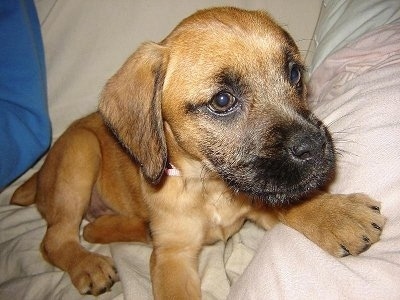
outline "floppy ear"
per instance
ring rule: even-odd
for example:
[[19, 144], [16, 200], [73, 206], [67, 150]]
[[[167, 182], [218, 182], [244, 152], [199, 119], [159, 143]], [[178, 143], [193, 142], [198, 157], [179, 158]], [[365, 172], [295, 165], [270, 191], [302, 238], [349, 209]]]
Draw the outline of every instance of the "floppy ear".
[[142, 171], [146, 179], [154, 183], [158, 183], [164, 171], [167, 161], [167, 152], [163, 126], [161, 107], [161, 95], [167, 61], [166, 48], [154, 43], [145, 43], [138, 48], [128, 59], [115, 75], [108, 81], [102, 93], [99, 105], [99, 110], [108, 127], [112, 130], [122, 144], [141, 166]]

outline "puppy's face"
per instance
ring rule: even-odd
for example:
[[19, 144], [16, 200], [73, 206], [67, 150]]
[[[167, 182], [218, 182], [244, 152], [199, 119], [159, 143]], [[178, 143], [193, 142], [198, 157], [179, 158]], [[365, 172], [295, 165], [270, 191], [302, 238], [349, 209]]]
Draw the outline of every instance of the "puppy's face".
[[[333, 167], [334, 159], [331, 140], [326, 128], [307, 109], [305, 99], [306, 92], [302, 76], [303, 66], [296, 46], [291, 38], [286, 33], [263, 14], [245, 15], [226, 14], [222, 13], [218, 15], [207, 14], [200, 25], [184, 24], [185, 28], [168, 39], [166, 45], [172, 49], [164, 83], [163, 96], [163, 107], [164, 119], [170, 126], [174, 136], [180, 146], [188, 151], [205, 165], [207, 169], [217, 173], [230, 186], [236, 190], [258, 197], [273, 203], [284, 202], [300, 198], [308, 192], [324, 183]], [[177, 39], [181, 35], [186, 37]]]
[[[264, 200], [271, 204], [282, 204], [297, 200], [324, 183], [333, 169], [334, 157], [331, 139], [325, 127], [308, 110], [305, 102], [306, 92], [302, 77], [303, 67], [297, 47], [288, 34], [263, 13], [227, 8], [218, 8], [199, 12], [185, 20], [161, 43], [151, 50], [151, 55], [137, 53], [110, 82], [104, 93], [100, 108], [107, 122], [121, 140], [142, 165], [145, 176], [154, 181], [161, 176], [168, 157], [166, 143], [171, 144], [170, 139], [192, 159], [199, 161], [211, 173], [216, 173], [233, 189]], [[121, 88], [121, 80], [132, 86], [132, 64], [140, 61], [151, 69], [145, 77], [142, 69], [138, 72], [142, 87], [152, 85], [152, 91], [148, 91], [149, 103], [142, 115], [150, 115], [150, 133], [157, 141], [146, 146], [136, 141], [131, 128], [140, 127], [140, 117], [129, 127], [119, 120], [131, 120], [134, 111], [142, 100], [127, 104], [127, 100], [121, 100], [121, 89], [127, 94], [136, 92]], [[148, 84], [142, 84], [146, 77], [151, 77]], [[167, 143], [163, 132], [168, 127]], [[120, 111], [130, 112], [122, 117]], [[159, 149], [152, 152], [148, 149]]]

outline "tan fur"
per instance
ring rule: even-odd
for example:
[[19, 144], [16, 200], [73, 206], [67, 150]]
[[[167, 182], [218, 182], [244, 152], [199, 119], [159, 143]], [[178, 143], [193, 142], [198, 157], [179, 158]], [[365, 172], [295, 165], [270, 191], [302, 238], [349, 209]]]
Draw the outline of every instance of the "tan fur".
[[[84, 216], [91, 221], [84, 229], [84, 239], [94, 243], [106, 243], [120, 241], [152, 242], [153, 248], [150, 264], [154, 298], [159, 299], [201, 299], [200, 281], [197, 271], [199, 253], [203, 245], [227, 239], [241, 228], [245, 220], [251, 220], [266, 229], [281, 221], [299, 231], [333, 255], [358, 254], [378, 240], [385, 219], [379, 214], [379, 203], [363, 195], [333, 195], [321, 193], [308, 194], [308, 200], [272, 208], [274, 203], [242, 190], [242, 185], [235, 186], [236, 175], [243, 182], [258, 185], [254, 178], [253, 170], [240, 169], [250, 152], [273, 159], [280, 159], [275, 145], [283, 138], [273, 129], [292, 125], [316, 132], [317, 125], [310, 125], [305, 99], [305, 87], [288, 83], [286, 72], [288, 58], [301, 64], [298, 50], [289, 36], [263, 12], [251, 12], [230, 8], [221, 8], [201, 11], [186, 19], [160, 44], [148, 43], [142, 45], [107, 83], [101, 97], [99, 111], [73, 123], [52, 147], [41, 170], [15, 192], [11, 203], [27, 205], [34, 202], [49, 225], [42, 244], [42, 253], [49, 262], [69, 273], [73, 283], [81, 293], [99, 294], [111, 288], [118, 276], [111, 259], [86, 250], [79, 244], [79, 227]], [[229, 93], [243, 93], [241, 97], [252, 100], [242, 102], [230, 119], [209, 111], [209, 101], [221, 88], [234, 90]], [[165, 176], [165, 168], [169, 161], [180, 171], [181, 176]], [[283, 194], [276, 199], [285, 199]]]

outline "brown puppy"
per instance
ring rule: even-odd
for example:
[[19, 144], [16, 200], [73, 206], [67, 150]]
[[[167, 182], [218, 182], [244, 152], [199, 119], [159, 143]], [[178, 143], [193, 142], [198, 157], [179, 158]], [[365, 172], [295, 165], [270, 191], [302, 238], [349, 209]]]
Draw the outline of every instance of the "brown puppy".
[[198, 255], [203, 245], [227, 239], [240, 229], [245, 220], [252, 220], [264, 228], [269, 228], [280, 221], [298, 230], [334, 256], [357, 255], [379, 239], [384, 220], [379, 211], [379, 204], [362, 194], [332, 195], [314, 191], [326, 182], [334, 169], [334, 151], [329, 133], [322, 123], [311, 114], [306, 105], [306, 92], [302, 76], [303, 67], [297, 47], [289, 35], [263, 12], [252, 12], [231, 8], [217, 8], [198, 12], [180, 23], [170, 35], [159, 44], [144, 43], [108, 82], [102, 94], [99, 111], [72, 124], [51, 149], [41, 170], [15, 192], [11, 203], [26, 205], [35, 203], [49, 225], [42, 244], [42, 252], [48, 261], [69, 273], [73, 283], [81, 293], [99, 294], [110, 288], [117, 276], [111, 259], [85, 250], [79, 243], [79, 227], [84, 216], [92, 222], [84, 228], [84, 239], [96, 243], [123, 241], [151, 242], [154, 247], [150, 262], [154, 296], [158, 299], [201, 299], [199, 277], [197, 273]]

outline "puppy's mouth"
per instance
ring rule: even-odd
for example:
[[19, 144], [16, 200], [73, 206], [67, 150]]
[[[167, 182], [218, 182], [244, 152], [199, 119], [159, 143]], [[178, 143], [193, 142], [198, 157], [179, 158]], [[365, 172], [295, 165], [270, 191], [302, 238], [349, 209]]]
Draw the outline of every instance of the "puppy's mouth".
[[324, 185], [331, 177], [334, 171], [335, 159], [333, 146], [331, 137], [325, 127], [315, 128], [311, 130], [292, 129], [281, 136], [273, 145], [269, 144], [270, 155], [260, 155], [249, 150], [243, 157], [234, 163], [230, 162], [223, 162], [219, 159], [213, 164], [220, 177], [235, 191], [244, 193], [269, 205], [277, 206], [293, 204], [302, 200]]
[[276, 172], [267, 172], [259, 171], [258, 175], [254, 177], [252, 184], [245, 184], [243, 180], [237, 181], [231, 177], [226, 182], [235, 190], [247, 194], [256, 200], [260, 200], [268, 205], [279, 206], [290, 205], [301, 201], [324, 185], [329, 179], [333, 173], [333, 159], [328, 159], [317, 163], [312, 167], [307, 167], [304, 169], [300, 166], [290, 166], [290, 163], [278, 161], [263, 162], [263, 165], [275, 166], [280, 164]]

